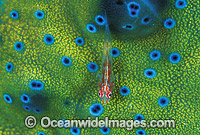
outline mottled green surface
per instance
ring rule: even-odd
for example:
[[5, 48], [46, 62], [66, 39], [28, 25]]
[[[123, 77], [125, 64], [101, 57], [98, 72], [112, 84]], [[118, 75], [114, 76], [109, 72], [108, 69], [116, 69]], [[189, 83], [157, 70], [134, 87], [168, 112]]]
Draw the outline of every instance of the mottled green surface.
[[[38, 120], [43, 116], [48, 116], [53, 119], [85, 119], [90, 116], [89, 108], [92, 104], [101, 102], [98, 96], [96, 73], [92, 73], [87, 70], [87, 63], [94, 62], [98, 64], [100, 70], [103, 44], [103, 30], [99, 27], [97, 33], [93, 34], [89, 33], [84, 26], [89, 23], [94, 23], [94, 18], [102, 9], [97, 8], [102, 4], [100, 0], [32, 0], [6, 0], [1, 9], [0, 35], [3, 39], [0, 42], [0, 128], [0, 134], [17, 135], [37, 135], [38, 132], [43, 132], [49, 135], [55, 135], [70, 134], [69, 129], [43, 129], [38, 124], [36, 128], [30, 130], [25, 127], [24, 122], [25, 117], [29, 115], [35, 115]], [[172, 29], [161, 28], [149, 36], [135, 39], [118, 39], [114, 32], [112, 36], [112, 46], [120, 49], [120, 56], [113, 59], [113, 66], [116, 77], [115, 87], [112, 98], [108, 104], [104, 105], [104, 109], [103, 114], [99, 117], [103, 120], [106, 115], [113, 119], [133, 119], [137, 113], [143, 114], [146, 120], [159, 119], [175, 119], [176, 123], [176, 128], [172, 129], [158, 128], [154, 130], [151, 128], [145, 130], [147, 135], [159, 134], [166, 135], [195, 135], [200, 134], [200, 127], [199, 123], [200, 119], [200, 74], [199, 70], [200, 60], [200, 52], [199, 33], [200, 29], [199, 0], [187, 0], [188, 4], [186, 8], [182, 9], [175, 8], [174, 0], [169, 2], [169, 6], [164, 10], [162, 15], [163, 21], [167, 18], [173, 18], [176, 22], [176, 26]], [[41, 80], [44, 84], [44, 88], [40, 93], [48, 98], [46, 109], [41, 114], [37, 114], [23, 110], [20, 99], [21, 93], [31, 94], [38, 93], [29, 89], [29, 82], [32, 80]], [[110, 134], [136, 134], [137, 129], [129, 130], [116, 128], [111, 130]], [[178, 52], [181, 56], [181, 61], [177, 64], [170, 63], [169, 56], [173, 52]], [[156, 69], [157, 75], [154, 79], [149, 79], [144, 76], [144, 70], [151, 68]], [[154, 50], [159, 50], [163, 55], [158, 61], [154, 61], [149, 58], [149, 53]], [[46, 45], [43, 40], [44, 34], [50, 34], [54, 36], [55, 41], [53, 45]], [[169, 105], [163, 108], [158, 105], [158, 98], [164, 96], [169, 98]], [[98, 129], [81, 129], [81, 134], [89, 134], [87, 135], [101, 134], [100, 130]], [[121, 86], [126, 86], [130, 88], [131, 94], [125, 97], [120, 95], [119, 90]], [[64, 56], [71, 57], [72, 65], [68, 67], [63, 66], [60, 60]], [[18, 41], [22, 41], [25, 47], [21, 52], [17, 52], [14, 48], [14, 43]], [[41, 20], [37, 19], [34, 15], [35, 10], [41, 10], [45, 12], [45, 18]], [[75, 44], [75, 37], [84, 37], [85, 43], [82, 47]], [[3, 94], [9, 94], [13, 100], [13, 104], [7, 104], [3, 99]], [[9, 16], [12, 10], [18, 11], [20, 19], [14, 20]], [[13, 63], [14, 67], [10, 73], [5, 70], [5, 65], [9, 62]], [[65, 100], [70, 101], [70, 105], [63, 105]]]

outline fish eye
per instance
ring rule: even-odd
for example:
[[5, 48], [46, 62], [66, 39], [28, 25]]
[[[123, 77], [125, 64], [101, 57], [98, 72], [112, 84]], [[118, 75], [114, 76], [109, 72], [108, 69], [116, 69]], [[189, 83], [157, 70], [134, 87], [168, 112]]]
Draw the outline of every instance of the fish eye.
[[99, 92], [99, 97], [101, 95]]
[[109, 96], [113, 95], [111, 94], [110, 92]]

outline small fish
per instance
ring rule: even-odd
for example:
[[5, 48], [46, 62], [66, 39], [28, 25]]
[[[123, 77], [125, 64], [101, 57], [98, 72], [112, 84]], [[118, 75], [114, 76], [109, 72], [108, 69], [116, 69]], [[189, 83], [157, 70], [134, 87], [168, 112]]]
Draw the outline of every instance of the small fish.
[[100, 91], [99, 92], [99, 96], [101, 99], [103, 104], [104, 103], [108, 103], [109, 99], [110, 100], [112, 93], [113, 86], [112, 79], [112, 57], [110, 53], [111, 47], [112, 49], [111, 40], [111, 35], [107, 21], [107, 19], [106, 18], [104, 41], [103, 58], [102, 62], [101, 81], [99, 84]]

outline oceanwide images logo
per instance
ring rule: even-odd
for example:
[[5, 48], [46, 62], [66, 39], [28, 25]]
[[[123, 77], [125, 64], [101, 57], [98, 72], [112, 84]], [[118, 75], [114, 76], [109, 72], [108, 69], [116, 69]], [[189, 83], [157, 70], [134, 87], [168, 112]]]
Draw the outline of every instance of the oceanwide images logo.
[[[115, 128], [125, 128], [128, 130], [133, 130], [133, 128], [146, 128], [144, 127], [151, 128], [165, 128], [169, 127], [175, 128], [175, 121], [173, 120], [153, 120], [149, 122], [149, 124], [148, 125], [146, 120], [111, 120], [107, 117], [104, 118], [106, 119], [100, 120], [97, 116], [95, 119], [91, 119], [91, 117], [88, 117], [88, 119], [82, 120], [67, 120], [63, 119], [59, 120], [52, 120], [48, 117], [43, 117], [40, 121], [40, 125], [44, 128], [70, 128], [74, 127], [85, 128], [100, 128], [104, 127]], [[30, 128], [34, 128], [36, 126], [37, 122], [35, 117], [33, 116], [29, 116], [25, 119], [25, 123], [26, 127]]]

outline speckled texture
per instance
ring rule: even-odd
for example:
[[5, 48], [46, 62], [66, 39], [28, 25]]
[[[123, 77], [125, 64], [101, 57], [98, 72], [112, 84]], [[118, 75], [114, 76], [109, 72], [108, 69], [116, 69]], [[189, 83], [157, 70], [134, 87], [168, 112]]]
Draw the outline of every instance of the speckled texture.
[[[99, 96], [98, 98], [97, 74], [88, 71], [87, 64], [94, 61], [99, 67], [98, 73], [101, 72], [103, 41], [103, 27], [95, 24], [95, 16], [104, 13], [101, 0], [35, 0], [31, 1], [27, 0], [0, 0], [0, 37], [3, 37], [0, 41], [0, 127], [0, 135], [37, 135], [38, 132], [43, 132], [47, 135], [57, 135], [70, 134], [70, 129], [44, 129], [38, 125], [33, 129], [26, 128], [24, 124], [24, 119], [29, 115], [34, 115], [38, 120], [43, 116], [48, 116], [52, 119], [85, 119], [90, 116], [89, 107], [95, 103], [101, 103]], [[200, 45], [199, 40], [200, 22], [198, 13], [200, 2], [197, 0], [187, 0], [187, 7], [183, 9], [177, 9], [174, 4], [176, 0], [169, 0], [167, 6], [161, 13], [162, 22], [168, 18], [173, 18], [176, 22], [174, 29], [167, 29], [163, 26], [159, 27], [156, 31], [147, 36], [136, 38], [131, 35], [127, 35], [128, 38], [121, 39], [115, 31], [111, 31], [112, 35], [112, 47], [120, 49], [120, 56], [113, 59], [113, 71], [116, 76], [115, 87], [112, 97], [108, 104], [103, 104], [104, 110], [102, 114], [98, 117], [102, 119], [107, 115], [112, 119], [133, 119], [136, 114], [142, 114], [146, 120], [159, 119], [175, 119], [176, 123], [176, 128], [172, 129], [165, 128], [145, 129], [146, 134], [179, 135], [183, 135], [200, 134], [200, 127], [199, 123], [200, 119], [200, 84], [200, 74], [199, 70], [200, 58]], [[23, 104], [20, 99], [22, 94], [37, 95], [41, 95], [45, 101], [40, 104], [44, 108], [42, 113], [26, 112], [23, 108]], [[30, 89], [29, 84], [32, 79], [44, 82], [44, 88], [40, 91], [34, 91]], [[119, 134], [136, 134], [137, 129], [130, 131], [123, 129], [111, 128], [109, 133], [114, 135]], [[169, 60], [169, 55], [174, 52], [180, 53], [181, 61], [176, 64], [172, 64]], [[93, 129], [81, 129], [81, 134], [85, 134], [92, 135], [101, 133], [99, 128]], [[143, 72], [147, 69], [155, 69], [157, 76], [151, 79], [145, 77]], [[51, 34], [55, 40], [53, 45], [46, 45], [43, 39], [46, 34]], [[154, 50], [158, 50], [161, 54], [161, 58], [156, 61], [151, 60], [149, 54]], [[169, 100], [169, 105], [165, 107], [160, 107], [157, 100], [161, 97], [167, 97]], [[85, 27], [89, 22], [97, 26], [97, 33], [89, 33]], [[69, 67], [64, 66], [61, 62], [63, 56], [71, 57], [72, 63]], [[118, 90], [124, 86], [128, 87], [131, 93], [127, 96], [122, 96]], [[14, 45], [17, 41], [21, 41], [24, 46], [23, 50], [19, 52], [14, 49]], [[33, 15], [38, 9], [45, 13], [44, 19], [38, 19]], [[3, 99], [3, 94], [9, 94], [12, 98], [12, 104], [7, 104]], [[86, 43], [82, 46], [78, 46], [75, 42], [76, 37], [82, 37]], [[19, 19], [13, 20], [10, 16], [11, 10], [16, 10], [19, 14]], [[10, 73], [6, 71], [5, 66], [8, 62], [13, 63], [13, 69]], [[126, 31], [122, 36], [126, 37]], [[37, 105], [33, 101], [32, 106]], [[69, 104], [65, 104], [66, 100]]]

